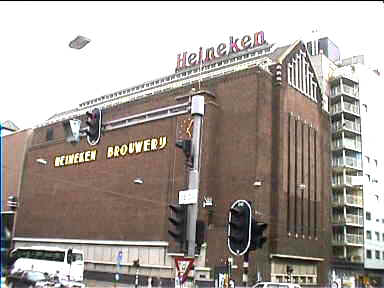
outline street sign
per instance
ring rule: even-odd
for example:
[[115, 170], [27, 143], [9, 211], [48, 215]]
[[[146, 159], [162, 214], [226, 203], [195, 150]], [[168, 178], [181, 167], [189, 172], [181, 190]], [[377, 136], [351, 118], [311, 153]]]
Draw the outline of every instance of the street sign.
[[175, 262], [177, 270], [178, 273], [177, 273], [180, 280], [180, 284], [182, 284], [186, 281], [188, 274], [192, 267], [194, 260], [194, 258], [180, 257], [175, 257]]
[[198, 200], [198, 196], [197, 198], [198, 193], [197, 189], [191, 189], [189, 190], [179, 191], [179, 204], [196, 204]]

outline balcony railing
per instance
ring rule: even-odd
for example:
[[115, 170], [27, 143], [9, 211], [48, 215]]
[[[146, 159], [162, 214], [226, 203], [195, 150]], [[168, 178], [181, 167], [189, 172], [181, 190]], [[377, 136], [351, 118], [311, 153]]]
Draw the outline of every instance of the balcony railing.
[[345, 94], [354, 98], [359, 99], [359, 95], [358, 88], [356, 87], [351, 87], [347, 85], [343, 85], [335, 87], [332, 90], [331, 97], [333, 97], [341, 94]]
[[360, 115], [360, 110], [358, 105], [356, 105], [346, 102], [344, 102], [342, 106], [342, 103], [338, 103], [334, 105], [332, 105], [330, 110], [332, 115], [340, 112], [345, 111], [359, 115]]
[[345, 120], [343, 124], [342, 121], [340, 121], [332, 123], [332, 132], [335, 132], [342, 129], [347, 129], [358, 133], [361, 131], [361, 127], [360, 123], [347, 120]]
[[362, 235], [352, 234], [346, 234], [344, 237], [344, 234], [337, 234], [333, 236], [333, 244], [336, 245], [345, 245], [349, 244], [356, 245], [363, 245], [364, 243], [364, 239]]
[[332, 185], [352, 185], [352, 176], [346, 175], [345, 178], [342, 176], [333, 176], [332, 179]]
[[363, 263], [363, 257], [359, 255], [350, 255], [346, 257], [345, 257], [342, 255], [335, 255], [332, 257], [332, 261], [339, 260], [349, 262], [359, 263]]
[[348, 194], [345, 198], [343, 197], [339, 197], [332, 199], [332, 204], [335, 205], [354, 205], [362, 207], [363, 205], [363, 198], [361, 197], [349, 195]]
[[346, 156], [345, 159], [343, 157], [337, 158], [332, 159], [332, 167], [335, 168], [339, 168], [341, 167], [348, 166], [355, 169], [362, 169], [362, 164], [361, 160], [357, 160], [356, 158]]
[[333, 150], [340, 149], [344, 148], [361, 152], [361, 142], [356, 140], [347, 138], [342, 138], [344, 139], [338, 139], [333, 141], [331, 146]]
[[343, 215], [336, 216], [338, 215], [333, 216], [332, 219], [333, 224], [340, 224], [353, 225], [357, 225], [362, 226], [363, 224], [363, 217], [361, 216], [349, 214], [347, 214], [345, 218]]

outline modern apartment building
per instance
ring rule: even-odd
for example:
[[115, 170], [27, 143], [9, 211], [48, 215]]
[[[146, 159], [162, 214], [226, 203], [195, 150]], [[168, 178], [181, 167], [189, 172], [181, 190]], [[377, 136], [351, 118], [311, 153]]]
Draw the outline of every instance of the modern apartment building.
[[[339, 284], [349, 284], [353, 286], [367, 285], [382, 286], [383, 282], [384, 262], [384, 222], [383, 199], [384, 195], [380, 175], [383, 159], [377, 130], [380, 123], [380, 91], [383, 91], [379, 72], [364, 64], [364, 55], [340, 60], [340, 52], [335, 50], [335, 46], [327, 37], [306, 43], [319, 79], [322, 84], [323, 100], [323, 109], [330, 112], [332, 138], [331, 142], [332, 160], [332, 189], [331, 193], [332, 209], [332, 255], [330, 279]], [[320, 43], [331, 43], [329, 48], [321, 46]]]

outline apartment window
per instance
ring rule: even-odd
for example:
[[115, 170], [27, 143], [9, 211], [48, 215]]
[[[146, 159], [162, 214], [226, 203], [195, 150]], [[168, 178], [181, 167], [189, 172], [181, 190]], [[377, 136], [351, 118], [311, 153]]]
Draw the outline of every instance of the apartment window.
[[371, 259], [372, 257], [372, 251], [370, 250], [366, 250], [366, 255], [367, 259]]
[[382, 253], [382, 260], [384, 260], [384, 250]]
[[375, 251], [375, 259], [378, 259], [379, 261], [380, 257], [380, 251], [376, 250]]
[[371, 220], [371, 213], [370, 212], [366, 212], [366, 220]]
[[366, 237], [369, 241], [370, 240], [372, 239], [371, 232], [372, 231], [366, 231]]
[[377, 242], [378, 241], [380, 241], [380, 236], [379, 232], [375, 232]]
[[384, 241], [384, 233], [382, 233], [382, 241]]

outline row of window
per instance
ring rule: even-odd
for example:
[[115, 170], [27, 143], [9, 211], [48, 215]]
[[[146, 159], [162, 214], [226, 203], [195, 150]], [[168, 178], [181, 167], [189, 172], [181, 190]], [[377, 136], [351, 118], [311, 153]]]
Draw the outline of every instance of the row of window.
[[[375, 251], [375, 259], [378, 260], [382, 259], [384, 262], [384, 252], [383, 250], [380, 254], [380, 251], [376, 250]], [[372, 254], [372, 250], [367, 249], [366, 251], [366, 255], [367, 259], [373, 259], [372, 256], [373, 256]], [[380, 255], [381, 253], [381, 257], [380, 259]]]
[[[368, 240], [372, 240], [372, 232], [368, 230], [366, 232], [366, 239]], [[379, 232], [375, 232], [375, 236], [377, 237], [375, 237], [377, 241], [380, 241], [380, 234]], [[384, 241], [384, 233], [382, 233], [382, 241]]]
[[[366, 212], [366, 220], [370, 221], [372, 217], [371, 216], [371, 212]], [[380, 222], [380, 219], [376, 218], [376, 222]], [[384, 218], [382, 218], [381, 221], [384, 225]], [[378, 200], [379, 200], [378, 196], [377, 199]]]

